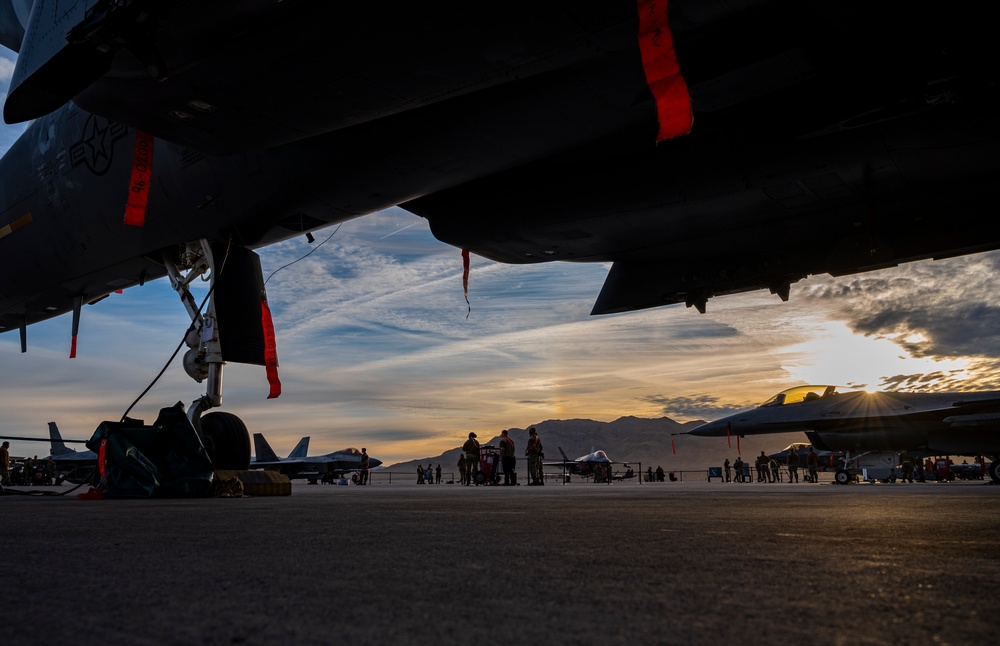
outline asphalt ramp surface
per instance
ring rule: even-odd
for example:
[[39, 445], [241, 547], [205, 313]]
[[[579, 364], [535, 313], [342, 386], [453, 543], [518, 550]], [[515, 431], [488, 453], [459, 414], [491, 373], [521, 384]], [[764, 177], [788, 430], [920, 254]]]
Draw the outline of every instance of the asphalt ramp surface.
[[295, 483], [291, 497], [226, 499], [81, 501], [69, 498], [0, 496], [5, 591], [0, 613], [0, 643], [157, 644], [490, 644], [970, 644], [995, 642], [1000, 572], [1000, 487], [979, 483], [882, 485], [673, 483], [623, 483], [532, 487], [463, 487], [455, 485], [312, 486]]

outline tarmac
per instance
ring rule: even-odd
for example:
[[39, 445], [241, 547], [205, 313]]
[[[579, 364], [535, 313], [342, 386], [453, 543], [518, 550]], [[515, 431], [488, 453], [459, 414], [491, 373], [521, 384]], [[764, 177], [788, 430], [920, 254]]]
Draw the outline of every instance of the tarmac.
[[287, 497], [80, 501], [72, 497], [0, 496], [4, 601], [0, 615], [0, 643], [161, 644], [544, 644], [961, 644], [994, 643], [1000, 611], [1000, 488], [981, 481], [913, 484], [735, 484], [686, 482], [486, 487], [398, 484], [367, 487], [295, 484]]

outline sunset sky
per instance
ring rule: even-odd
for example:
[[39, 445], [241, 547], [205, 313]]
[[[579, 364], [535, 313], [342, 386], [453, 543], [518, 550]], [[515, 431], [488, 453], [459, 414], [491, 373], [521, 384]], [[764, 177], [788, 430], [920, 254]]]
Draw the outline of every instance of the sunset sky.
[[[260, 250], [265, 276], [315, 249], [312, 255], [274, 274], [267, 284], [276, 330], [283, 395], [271, 401], [263, 368], [229, 363], [226, 369], [223, 409], [241, 415], [251, 432], [263, 432], [278, 455], [287, 455], [300, 436], [311, 435], [310, 455], [361, 445], [387, 464], [435, 455], [461, 444], [470, 429], [491, 436], [508, 427], [522, 427], [548, 419], [589, 418], [608, 421], [627, 415], [709, 420], [762, 401], [781, 390], [804, 382], [903, 390], [1000, 389], [997, 358], [1000, 341], [997, 253], [909, 264], [893, 269], [839, 278], [814, 277], [794, 285], [788, 304], [765, 292], [711, 299], [705, 316], [681, 305], [601, 318], [588, 315], [609, 266], [560, 263], [524, 266], [501, 265], [473, 256], [469, 288], [471, 314], [467, 317], [459, 250], [434, 240], [424, 219], [391, 208], [317, 233], [313, 245], [302, 237]], [[164, 279], [84, 307], [77, 359], [69, 360], [71, 316], [65, 316], [28, 328], [28, 352], [21, 355], [17, 331], [0, 335], [0, 435], [45, 435], [47, 422], [56, 421], [66, 438], [87, 439], [102, 420], [116, 420], [164, 366], [190, 321]], [[194, 400], [205, 391], [183, 373], [179, 358], [130, 415], [152, 421], [161, 407]], [[12, 443], [11, 455], [48, 454], [48, 444]], [[24, 126], [0, 128], [0, 149], [6, 150]], [[13, 66], [9, 52], [0, 65], [4, 98]]]

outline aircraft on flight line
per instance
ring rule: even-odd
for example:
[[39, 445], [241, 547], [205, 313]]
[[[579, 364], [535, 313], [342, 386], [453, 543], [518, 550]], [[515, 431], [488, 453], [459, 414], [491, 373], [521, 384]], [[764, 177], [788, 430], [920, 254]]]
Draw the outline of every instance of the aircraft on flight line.
[[58, 468], [85, 466], [96, 466], [98, 457], [96, 453], [90, 450], [77, 451], [77, 450], [67, 447], [55, 422], [48, 422], [51, 448], [50, 449], [50, 456], [56, 463]]
[[[913, 458], [942, 455], [997, 455], [1000, 451], [1000, 392], [946, 392], [936, 393], [870, 392], [862, 391], [840, 392], [833, 384], [792, 387], [772, 397], [758, 407], [701, 425], [686, 434], [698, 436], [750, 435], [804, 431], [813, 446], [823, 450], [844, 452], [844, 464], [835, 474], [836, 483], [845, 484], [853, 479], [853, 475], [865, 468], [879, 469], [897, 466], [901, 452]], [[987, 471], [994, 482], [1000, 482], [1000, 461], [994, 458]]]
[[[65, 480], [78, 484], [91, 475], [96, 467], [98, 458], [97, 454], [90, 450], [78, 451], [66, 446], [66, 442], [83, 444], [86, 440], [64, 440], [55, 422], [48, 422], [50, 454], [40, 459], [41, 464], [45, 462], [51, 457], [56, 465], [57, 473], [63, 475]], [[0, 439], [40, 442], [46, 441], [42, 438], [5, 436], [0, 436]]]
[[610, 468], [611, 462], [605, 451], [592, 448], [592, 452], [572, 460], [571, 461], [560, 446], [558, 449], [563, 458], [563, 461], [549, 462], [543, 462], [543, 467], [558, 467], [563, 469], [565, 473], [584, 477], [595, 475], [595, 468], [600, 467]]
[[[766, 288], [786, 301], [793, 284], [813, 274], [842, 275], [1000, 248], [999, 138], [1000, 49], [989, 4], [966, 0], [939, 12], [860, 0], [741, 0], [670, 0], [619, 2], [505, 2], [486, 12], [462, 13], [415, 3], [352, 3], [348, 9], [303, 0], [115, 1], [0, 0], [0, 44], [19, 53], [3, 111], [6, 123], [32, 122], [0, 162], [0, 331], [18, 330], [24, 352], [29, 325], [70, 311], [73, 357], [83, 308], [118, 290], [168, 276], [193, 322], [184, 370], [206, 388], [187, 413], [218, 469], [246, 469], [250, 459], [250, 434], [235, 413], [208, 411], [222, 404], [223, 365], [228, 361], [264, 365], [273, 398], [280, 394], [275, 333], [255, 249], [345, 221], [395, 205], [427, 219], [435, 237], [468, 253], [507, 263], [561, 261], [613, 263], [593, 315], [681, 303], [703, 312], [710, 297]], [[198, 277], [210, 281], [210, 299], [203, 313], [187, 287]]]
[[[275, 453], [261, 433], [254, 433], [255, 458], [251, 460], [251, 466], [259, 462], [263, 463], [268, 462], [276, 462], [282, 460]], [[303, 436], [285, 459], [306, 458], [310, 440], [310, 436]]]
[[776, 460], [780, 465], [787, 465], [788, 456], [791, 452], [795, 452], [799, 459], [799, 466], [805, 469], [807, 456], [811, 448], [816, 451], [818, 458], [818, 466], [821, 468], [831, 468], [843, 464], [843, 454], [839, 452], [816, 449], [810, 444], [806, 442], [796, 442], [789, 445], [780, 451], [768, 455], [768, 458]]
[[[350, 448], [314, 457], [308, 457], [306, 453], [309, 437], [303, 437], [286, 459], [279, 458], [261, 433], [253, 433], [256, 458], [250, 463], [250, 468], [273, 470], [285, 474], [291, 479], [302, 478], [314, 483], [326, 475], [335, 477], [346, 473], [357, 473], [360, 469], [361, 451], [355, 448]], [[381, 460], [369, 457], [369, 468], [374, 468], [382, 464]]]

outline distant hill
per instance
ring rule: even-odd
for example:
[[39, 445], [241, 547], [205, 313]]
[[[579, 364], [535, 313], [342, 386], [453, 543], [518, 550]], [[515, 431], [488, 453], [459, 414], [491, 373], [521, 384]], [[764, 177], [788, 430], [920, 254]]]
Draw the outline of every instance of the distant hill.
[[[595, 449], [603, 449], [616, 464], [615, 470], [623, 470], [621, 463], [628, 463], [635, 469], [661, 466], [667, 471], [706, 471], [709, 466], [721, 466], [727, 456], [731, 462], [737, 457], [737, 437], [731, 437], [731, 449], [726, 438], [704, 438], [674, 434], [685, 433], [704, 422], [696, 421], [681, 424], [666, 417], [647, 419], [629, 416], [610, 422], [581, 419], [543, 421], [534, 425], [543, 444], [546, 461], [560, 460], [559, 446], [571, 460], [584, 455]], [[744, 459], [751, 459], [763, 450], [768, 453], [777, 452], [793, 442], [806, 440], [803, 433], [754, 436], [740, 439], [739, 448]], [[439, 455], [389, 465], [388, 470], [416, 472], [417, 465], [440, 464], [445, 473], [455, 471], [466, 436], [456, 438], [456, 447]], [[526, 468], [523, 454], [528, 435], [527, 429], [511, 428], [508, 432], [517, 449], [518, 471], [523, 479]], [[480, 444], [498, 446], [498, 435], [490, 438], [478, 437]]]

